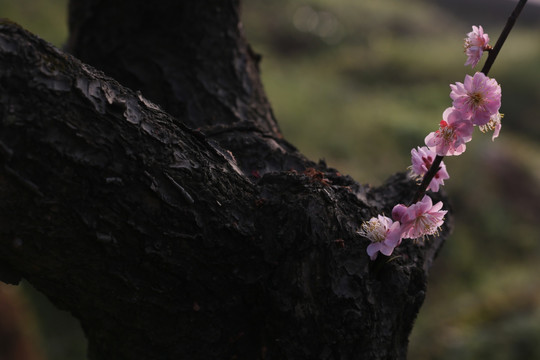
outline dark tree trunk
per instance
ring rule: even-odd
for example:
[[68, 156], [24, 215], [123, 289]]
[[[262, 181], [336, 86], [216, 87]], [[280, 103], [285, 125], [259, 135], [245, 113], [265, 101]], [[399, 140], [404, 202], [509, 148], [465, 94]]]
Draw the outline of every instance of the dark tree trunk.
[[428, 269], [449, 231], [448, 221], [440, 234], [418, 245], [408, 241], [395, 250], [396, 257], [370, 262], [365, 250], [369, 241], [356, 234], [361, 222], [380, 212], [389, 213], [394, 204], [411, 200], [416, 185], [403, 174], [396, 175], [380, 188], [365, 187], [321, 163], [311, 163], [283, 140], [259, 80], [257, 58], [246, 43], [239, 21], [239, 4], [235, 1], [120, 1], [81, 0], [71, 2], [69, 51], [84, 61], [104, 71], [106, 75], [53, 48], [8, 21], [0, 23], [0, 153], [3, 166], [0, 173], [0, 274], [2, 281], [15, 283], [24, 277], [61, 308], [71, 311], [80, 321], [89, 341], [89, 359], [404, 359], [413, 322], [424, 299]]
[[237, 0], [187, 1], [161, 0], [157, 6], [156, 2], [140, 0], [121, 0], [110, 2], [95, 0], [77, 0], [70, 3], [70, 35], [67, 50], [81, 60], [99, 69], [131, 89], [141, 91], [143, 95], [161, 107], [183, 124], [202, 131], [210, 138], [219, 142], [223, 148], [233, 153], [240, 167], [248, 175], [292, 169], [303, 170], [308, 162], [297, 150], [283, 139], [261, 84], [258, 69], [259, 56], [252, 51], [244, 37], [239, 16], [239, 5]]

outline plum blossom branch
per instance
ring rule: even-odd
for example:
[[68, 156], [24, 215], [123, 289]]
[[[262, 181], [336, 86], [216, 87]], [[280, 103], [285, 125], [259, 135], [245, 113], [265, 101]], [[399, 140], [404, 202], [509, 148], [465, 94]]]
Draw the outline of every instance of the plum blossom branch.
[[442, 210], [442, 202], [433, 205], [431, 198], [425, 194], [428, 189], [435, 193], [449, 176], [445, 165], [442, 161], [445, 156], [457, 156], [465, 151], [467, 142], [471, 141], [474, 126], [478, 126], [481, 132], [493, 131], [492, 140], [500, 135], [502, 115], [499, 111], [501, 104], [501, 88], [497, 81], [487, 76], [490, 69], [527, 0], [520, 0], [509, 18], [494, 48], [489, 45], [489, 37], [480, 26], [474, 26], [465, 39], [464, 49], [467, 56], [466, 65], [476, 66], [485, 51], [489, 52], [488, 58], [481, 72], [477, 72], [472, 76], [466, 75], [463, 83], [450, 84], [452, 105], [444, 111], [439, 129], [427, 135], [425, 139], [426, 147], [419, 147], [411, 151], [412, 158], [411, 177], [422, 180], [410, 205], [398, 204], [392, 209], [392, 218], [379, 215], [363, 223], [358, 233], [372, 242], [366, 249], [371, 260], [375, 260], [379, 252], [387, 256], [391, 255], [395, 248], [405, 239], [417, 239], [436, 234], [443, 223], [446, 210]]
[[[527, 1], [528, 0], [520, 0], [509, 17], [504, 28], [495, 45], [493, 48], [489, 49], [488, 57], [481, 71], [486, 76], [487, 76], [504, 43], [508, 36]], [[431, 181], [440, 168], [440, 165], [445, 155], [437, 155], [430, 168], [424, 176], [422, 181], [415, 195], [413, 202], [419, 201], [425, 193]], [[498, 130], [500, 130], [500, 113], [498, 116], [498, 126], [496, 129], [498, 136]]]

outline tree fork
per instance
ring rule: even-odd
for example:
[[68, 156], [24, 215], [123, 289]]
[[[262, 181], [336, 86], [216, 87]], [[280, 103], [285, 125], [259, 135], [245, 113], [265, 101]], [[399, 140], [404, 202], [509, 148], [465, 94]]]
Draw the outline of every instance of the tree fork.
[[81, 60], [101, 70], [129, 88], [140, 91], [148, 98], [186, 125], [200, 130], [234, 154], [240, 167], [246, 175], [293, 169], [303, 171], [308, 160], [283, 138], [260, 81], [258, 63], [260, 56], [254, 53], [245, 38], [239, 17], [240, 5], [238, 0], [211, 0], [202, 2], [190, 1], [160, 0], [158, 7], [155, 3], [142, 0], [118, 0], [113, 3], [95, 0], [77, 0], [70, 2], [70, 33], [67, 50]]

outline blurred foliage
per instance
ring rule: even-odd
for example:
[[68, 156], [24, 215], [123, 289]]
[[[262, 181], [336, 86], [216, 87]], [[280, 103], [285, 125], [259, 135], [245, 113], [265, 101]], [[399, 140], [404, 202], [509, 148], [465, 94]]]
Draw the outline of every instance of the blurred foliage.
[[25, 297], [31, 301], [34, 313], [38, 315], [38, 327], [41, 333], [41, 340], [39, 345], [48, 360], [81, 360], [86, 359], [87, 342], [79, 323], [69, 312], [60, 310], [54, 307], [48, 299], [41, 293], [35, 289], [27, 282], [23, 281], [19, 287]]
[[[397, 0], [362, 1], [346, 0], [244, 0], [243, 5], [243, 25], [254, 50], [263, 55], [261, 66], [264, 85], [285, 136], [311, 159], [324, 158], [328, 164], [364, 183], [379, 184], [392, 173], [405, 170], [410, 164], [410, 148], [421, 145], [427, 133], [436, 129], [442, 113], [451, 103], [448, 84], [463, 80], [465, 74], [475, 72], [463, 66], [462, 40], [473, 25], [483, 25], [494, 44], [516, 2], [505, 0], [411, 0], [404, 2]], [[540, 281], [536, 275], [540, 267], [540, 231], [537, 224], [540, 211], [540, 123], [537, 119], [540, 103], [540, 28], [537, 24], [540, 8], [530, 2], [510, 35], [490, 74], [502, 84], [504, 117], [501, 137], [492, 143], [490, 134], [476, 132], [462, 157], [445, 159], [450, 176], [446, 188], [453, 203], [455, 230], [433, 265], [426, 301], [420, 312], [410, 340], [410, 359], [540, 359]], [[0, 0], [0, 13], [55, 44], [60, 46], [66, 38], [65, 0]], [[79, 359], [55, 354], [51, 359]], [[52, 347], [54, 340], [45, 334], [45, 343]]]
[[57, 46], [61, 46], [67, 38], [67, 8], [68, 0], [0, 0], [0, 17], [9, 19], [19, 24], [29, 31], [52, 43]]

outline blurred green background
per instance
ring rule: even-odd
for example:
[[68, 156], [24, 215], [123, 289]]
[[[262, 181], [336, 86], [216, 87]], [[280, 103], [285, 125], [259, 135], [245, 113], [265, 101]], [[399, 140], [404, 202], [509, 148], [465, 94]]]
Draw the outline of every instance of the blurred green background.
[[[403, 171], [410, 165], [410, 149], [423, 144], [424, 136], [437, 129], [442, 112], [451, 105], [449, 84], [459, 81], [475, 71], [464, 66], [463, 39], [473, 25], [482, 25], [494, 44], [517, 1], [503, 0], [377, 0], [244, 0], [243, 21], [246, 34], [254, 49], [263, 56], [261, 66], [264, 85], [286, 138], [313, 160], [324, 158], [329, 165], [351, 175], [359, 182], [377, 185], [394, 172]], [[450, 176], [445, 189], [450, 195], [455, 213], [455, 230], [432, 268], [427, 296], [410, 338], [409, 359], [540, 359], [540, 230], [538, 226], [540, 209], [540, 7], [530, 0], [490, 73], [502, 85], [504, 118], [501, 136], [493, 143], [490, 135], [476, 131], [463, 156], [445, 159]], [[25, 283], [21, 289], [34, 301], [41, 346], [50, 360], [77, 360], [85, 358], [82, 332], [67, 314], [57, 311]], [[59, 47], [66, 39], [66, 0], [0, 0], [0, 16], [9, 18]]]

